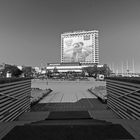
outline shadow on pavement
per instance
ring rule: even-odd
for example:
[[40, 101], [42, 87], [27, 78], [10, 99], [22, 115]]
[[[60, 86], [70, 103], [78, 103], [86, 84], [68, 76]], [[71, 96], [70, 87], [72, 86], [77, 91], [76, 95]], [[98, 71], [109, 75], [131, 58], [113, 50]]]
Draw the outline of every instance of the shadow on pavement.
[[76, 102], [71, 102], [55, 103], [39, 103], [32, 107], [31, 110], [32, 111], [75, 111], [90, 110], [106, 110], [107, 106], [108, 105], [101, 103], [98, 99], [84, 98], [86, 99], [82, 99]]

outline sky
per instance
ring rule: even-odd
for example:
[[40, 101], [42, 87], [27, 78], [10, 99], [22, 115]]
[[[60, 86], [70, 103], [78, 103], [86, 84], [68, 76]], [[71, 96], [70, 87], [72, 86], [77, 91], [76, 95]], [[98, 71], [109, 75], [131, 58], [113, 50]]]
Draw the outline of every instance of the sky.
[[61, 48], [61, 33], [82, 30], [99, 30], [99, 50], [100, 64], [107, 64], [113, 67], [119, 71], [121, 71], [122, 62], [125, 70], [127, 62], [130, 70], [132, 69], [132, 61], [134, 58], [135, 70], [136, 72], [140, 72], [140, 5], [140, 0], [0, 0], [0, 63], [5, 63], [19, 65], [36, 66], [40, 66], [42, 62], [42, 64], [57, 62], [60, 62]]

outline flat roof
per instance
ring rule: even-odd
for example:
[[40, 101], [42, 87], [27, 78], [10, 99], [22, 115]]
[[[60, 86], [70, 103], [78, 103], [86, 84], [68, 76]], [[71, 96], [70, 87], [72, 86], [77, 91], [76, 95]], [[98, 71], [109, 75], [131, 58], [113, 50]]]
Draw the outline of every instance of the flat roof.
[[46, 65], [51, 66], [77, 66], [82, 65], [78, 62], [74, 62], [70, 63], [65, 62], [67, 63], [64, 62], [62, 63], [49, 63]]
[[81, 30], [77, 31], [67, 32], [62, 33], [61, 35], [73, 34], [82, 33], [87, 33], [98, 32], [98, 30], [91, 30], [87, 31], [83, 30], [79, 31]]

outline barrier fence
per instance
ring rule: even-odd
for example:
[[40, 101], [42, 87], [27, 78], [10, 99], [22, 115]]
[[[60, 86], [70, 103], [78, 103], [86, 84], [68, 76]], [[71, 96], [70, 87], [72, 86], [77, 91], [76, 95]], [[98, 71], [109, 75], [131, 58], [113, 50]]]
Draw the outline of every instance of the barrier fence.
[[118, 78], [113, 77], [111, 78], [107, 78], [106, 81], [106, 86], [107, 90], [108, 98], [107, 104], [110, 109], [111, 109], [121, 117], [121, 118], [126, 119], [139, 120], [140, 118], [140, 78], [120, 78], [122, 77]]
[[6, 79], [1, 79], [0, 82], [0, 122], [6, 121], [5, 122], [9, 121], [13, 121], [14, 120], [21, 114], [25, 112], [30, 111], [30, 105], [31, 83], [31, 79], [29, 78], [10, 78]]

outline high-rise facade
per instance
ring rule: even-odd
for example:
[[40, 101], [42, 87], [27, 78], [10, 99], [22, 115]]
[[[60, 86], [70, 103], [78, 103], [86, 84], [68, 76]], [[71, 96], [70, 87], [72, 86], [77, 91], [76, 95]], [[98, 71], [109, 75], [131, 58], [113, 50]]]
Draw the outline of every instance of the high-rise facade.
[[98, 64], [99, 62], [99, 49], [98, 32], [97, 30], [93, 30], [91, 31], [84, 31], [70, 32], [61, 34], [61, 63], [74, 62], [80, 62], [82, 64]]

